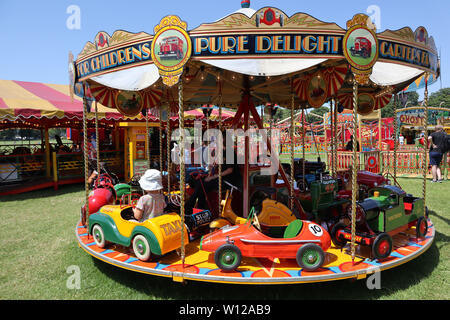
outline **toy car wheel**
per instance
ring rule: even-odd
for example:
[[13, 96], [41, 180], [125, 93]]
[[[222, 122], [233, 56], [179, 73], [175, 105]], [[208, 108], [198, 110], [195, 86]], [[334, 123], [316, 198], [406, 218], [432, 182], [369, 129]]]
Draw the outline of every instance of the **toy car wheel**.
[[386, 233], [380, 233], [376, 238], [372, 246], [372, 253], [374, 258], [377, 259], [383, 259], [388, 257], [391, 253], [393, 246], [393, 244], [391, 236]]
[[312, 243], [308, 243], [300, 247], [297, 253], [296, 259], [299, 266], [307, 271], [313, 271], [321, 267], [324, 261], [324, 253], [321, 247], [317, 245]]
[[148, 261], [150, 257], [151, 253], [150, 246], [146, 238], [142, 235], [136, 235], [133, 239], [132, 245], [133, 247], [133, 251], [138, 259], [142, 261]]
[[232, 271], [236, 269], [240, 265], [242, 257], [240, 249], [234, 245], [230, 244], [224, 244], [217, 249], [215, 253], [214, 258], [216, 265], [221, 269], [225, 271]]
[[416, 234], [417, 238], [423, 238], [426, 236], [428, 229], [428, 225], [427, 221], [424, 217], [420, 217], [417, 221], [416, 228]]
[[95, 224], [92, 229], [92, 233], [94, 240], [95, 243], [98, 247], [103, 248], [106, 246], [106, 242], [104, 234], [102, 227], [98, 224]]
[[341, 248], [345, 246], [347, 242], [344, 238], [344, 240], [339, 239], [337, 236], [338, 231], [345, 228], [346, 225], [342, 222], [337, 222], [333, 227], [330, 234], [332, 242], [336, 247]]

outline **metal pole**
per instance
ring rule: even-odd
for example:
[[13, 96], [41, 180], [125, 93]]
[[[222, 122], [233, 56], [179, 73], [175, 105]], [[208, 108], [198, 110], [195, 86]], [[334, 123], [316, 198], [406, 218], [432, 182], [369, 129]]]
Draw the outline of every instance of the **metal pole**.
[[159, 113], [159, 153], [160, 165], [160, 169], [161, 173], [162, 173], [164, 169], [163, 166], [163, 157], [162, 138], [163, 127], [162, 116], [162, 109], [160, 106]]
[[181, 252], [182, 268], [184, 271], [185, 257], [185, 233], [184, 235], [185, 225], [185, 143], [184, 120], [184, 116], [183, 93], [183, 84], [181, 78], [178, 87], [179, 109], [179, 116], [180, 142], [180, 195], [181, 199], [180, 204], [181, 226], [182, 226], [181, 237]]
[[[394, 181], [396, 181], [397, 177], [397, 158], [398, 140], [398, 136], [397, 132], [398, 128], [397, 113], [397, 106], [399, 99], [398, 94], [395, 98], [394, 105], [394, 150], [393, 155], [394, 153], [393, 160], [393, 171]], [[389, 158], [388, 156], [388, 160], [389, 162]]]
[[[86, 205], [85, 216], [85, 222], [86, 226], [88, 225], [89, 217], [89, 201], [88, 203], [89, 195], [88, 170], [88, 139], [87, 134], [88, 136], [87, 127], [87, 100], [84, 93], [83, 97], [83, 128], [84, 154], [85, 188], [85, 201]], [[86, 88], [84, 82], [83, 84], [83, 90], [85, 94], [86, 92]]]
[[[218, 211], [219, 215], [221, 214], [221, 210], [222, 190], [222, 164], [223, 158], [221, 157], [219, 158], [218, 167]], [[219, 104], [219, 130], [221, 134], [223, 129], [222, 126], [222, 95], [220, 95]], [[222, 145], [219, 145], [217, 140], [216, 142], [217, 150], [219, 156], [222, 155], [223, 151], [223, 147], [222, 147], [225, 142], [222, 138]]]
[[291, 103], [291, 107], [290, 114], [291, 118], [290, 135], [291, 142], [290, 163], [290, 169], [291, 173], [290, 180], [290, 208], [292, 212], [294, 208], [294, 180], [295, 176], [294, 167], [294, 138], [295, 138], [294, 134], [295, 130], [294, 115], [294, 95], [292, 92]]
[[425, 108], [424, 113], [424, 132], [425, 130], [424, 137], [424, 138], [423, 161], [422, 159], [423, 167], [423, 200], [424, 198], [423, 205], [424, 203], [423, 211], [425, 215], [426, 213], [426, 180], [428, 168], [427, 154], [428, 150], [427, 146], [428, 142], [428, 73], [426, 73], [425, 76], [425, 80], [424, 103]]
[[303, 159], [302, 164], [302, 177], [303, 191], [306, 191], [306, 181], [305, 176], [306, 172], [305, 167], [306, 156], [305, 151], [305, 144], [306, 134], [305, 111], [304, 106], [302, 109], [302, 155]]
[[167, 142], [167, 174], [168, 172], [167, 179], [167, 191], [170, 198], [170, 192], [171, 188], [170, 187], [171, 181], [170, 176], [171, 178], [171, 151], [170, 146], [171, 138], [170, 115], [169, 110], [168, 108], [168, 113], [166, 130], [167, 138], [166, 136]]
[[355, 221], [356, 211], [356, 199], [358, 190], [357, 181], [358, 164], [357, 163], [357, 141], [356, 132], [358, 124], [357, 104], [358, 88], [358, 84], [355, 77], [353, 80], [353, 125], [354, 129], [353, 140], [353, 151], [352, 180], [352, 191], [351, 214], [351, 251], [352, 263], [354, 263], [355, 257], [355, 249], [356, 245], [355, 241], [356, 231], [356, 225]]
[[146, 109], [146, 116], [145, 114], [146, 122], [146, 141], [145, 139], [146, 145], [146, 153], [148, 164], [148, 168], [149, 170], [151, 166], [150, 153], [149, 135], [148, 117], [149, 111], [149, 109]]
[[100, 158], [99, 137], [98, 118], [98, 114], [97, 101], [95, 101], [95, 123], [96, 139], [96, 143], [97, 167], [98, 176], [99, 176], [101, 172], [100, 163]]
[[337, 135], [338, 133], [337, 129], [338, 123], [338, 107], [336, 102], [333, 98], [334, 104], [334, 154], [334, 171], [335, 175], [334, 178], [337, 178], [337, 173], [338, 169], [337, 162], [337, 155], [338, 143], [338, 139]]

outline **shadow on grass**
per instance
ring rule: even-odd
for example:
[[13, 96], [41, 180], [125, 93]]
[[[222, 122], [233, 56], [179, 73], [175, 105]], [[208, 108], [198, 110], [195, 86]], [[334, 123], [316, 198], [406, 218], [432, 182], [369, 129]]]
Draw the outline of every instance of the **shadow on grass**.
[[450, 225], [450, 219], [449, 219], [446, 217], [444, 217], [440, 215], [436, 212], [432, 210], [429, 210], [429, 215], [431, 219], [433, 215], [434, 216], [435, 216], [443, 221], [448, 225]]
[[[368, 290], [365, 280], [346, 280], [309, 284], [269, 285], [256, 285], [222, 284], [192, 281], [182, 284], [174, 282], [169, 278], [147, 275], [130, 271], [116, 267], [95, 259], [94, 265], [102, 272], [115, 281], [146, 295], [155, 297], [155, 299], [196, 300], [318, 300], [328, 299], [333, 300], [358, 299], [369, 300], [373, 299], [386, 298], [397, 291], [408, 289], [429, 276], [439, 263], [440, 254], [435, 242], [437, 238], [446, 238], [437, 232], [435, 241], [425, 253], [408, 263], [392, 269], [381, 271], [381, 290]], [[411, 299], [419, 299], [412, 295]]]
[[71, 193], [75, 193], [79, 192], [84, 191], [84, 184], [73, 184], [69, 185], [63, 185], [58, 187], [58, 190], [54, 190], [53, 188], [49, 188], [37, 190], [32, 191], [14, 195], [0, 196], [0, 202], [19, 201], [35, 199], [39, 199], [52, 197], [66, 195]]

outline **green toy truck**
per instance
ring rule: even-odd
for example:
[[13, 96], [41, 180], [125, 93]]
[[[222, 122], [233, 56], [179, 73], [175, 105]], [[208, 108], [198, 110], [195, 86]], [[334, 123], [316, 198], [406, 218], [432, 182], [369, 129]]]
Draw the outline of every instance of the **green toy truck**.
[[[422, 238], [426, 236], [428, 228], [427, 214], [424, 210], [424, 200], [408, 194], [397, 186], [387, 185], [381, 187], [377, 187], [369, 190], [369, 197], [357, 203], [355, 218], [356, 227], [355, 242], [358, 244], [372, 247], [372, 258], [379, 259], [385, 259], [391, 254], [393, 247], [392, 236], [406, 230], [411, 227], [416, 226], [416, 238]], [[336, 247], [343, 247], [347, 242], [351, 240], [351, 227], [342, 222], [338, 222], [333, 228], [330, 235]], [[347, 214], [351, 222], [351, 205], [347, 210]]]

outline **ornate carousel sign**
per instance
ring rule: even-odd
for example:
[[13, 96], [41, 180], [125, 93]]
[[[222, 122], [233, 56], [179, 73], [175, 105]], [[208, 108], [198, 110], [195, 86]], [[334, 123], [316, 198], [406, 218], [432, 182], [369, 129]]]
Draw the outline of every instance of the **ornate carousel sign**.
[[[95, 36], [93, 42], [88, 42], [75, 61], [75, 83], [85, 81], [119, 90], [139, 91], [149, 88], [153, 90], [161, 86], [153, 86], [160, 78], [165, 86], [171, 87], [176, 83], [188, 64], [190, 72], [185, 72], [191, 87], [186, 83], [187, 103], [197, 106], [207, 103], [215, 95], [210, 84], [202, 83], [218, 77], [217, 70], [227, 79], [235, 82], [236, 74], [270, 77], [292, 75], [297, 94], [295, 104], [306, 103], [316, 107], [323, 101], [338, 96], [345, 87], [344, 81], [348, 66], [356, 76], [360, 85], [372, 82], [381, 87], [393, 86], [393, 93], [402, 89], [426, 72], [438, 79], [439, 65], [436, 47], [433, 38], [429, 36], [425, 28], [421, 27], [414, 31], [407, 27], [395, 31], [387, 30], [378, 34], [368, 15], [358, 14], [348, 21], [345, 29], [334, 23], [324, 22], [304, 13], [296, 13], [289, 16], [279, 9], [270, 6], [255, 10], [245, 7], [238, 11], [212, 23], [205, 23], [192, 30], [187, 30], [187, 23], [176, 16], [168, 15], [154, 28], [154, 35], [143, 32], [135, 33], [119, 30], [110, 35], [102, 31]], [[289, 92], [282, 90], [282, 81], [265, 88], [259, 79], [253, 83], [259, 87], [252, 91], [260, 104], [268, 100], [286, 107], [290, 105]], [[222, 95], [224, 103], [230, 106], [238, 106], [240, 102], [238, 98], [243, 84], [238, 84], [235, 89]], [[194, 90], [199, 86], [205, 88], [203, 93]], [[320, 80], [320, 71], [326, 86]], [[320, 89], [328, 94], [319, 94]], [[339, 78], [335, 76], [338, 67]]]
[[139, 92], [127, 91], [121, 90], [116, 93], [116, 106], [120, 113], [124, 115], [132, 117], [138, 115], [141, 111], [143, 107], [142, 98]]
[[379, 52], [378, 49], [378, 40], [375, 32], [376, 28], [371, 22], [369, 17], [360, 13], [359, 15], [355, 15], [353, 19], [347, 22], [348, 29], [343, 41], [343, 52], [359, 84], [367, 84], [371, 73], [372, 73], [372, 68], [377, 61]]
[[175, 16], [168, 16], [161, 20], [160, 24], [155, 27], [155, 31], [156, 33], [151, 46], [151, 52], [152, 60], [158, 68], [159, 72], [163, 79], [163, 83], [170, 87], [179, 82], [179, 76], [183, 73], [183, 68], [189, 59], [192, 51], [191, 39], [186, 31], [187, 25], [186, 23], [181, 21], [179, 17]]

